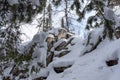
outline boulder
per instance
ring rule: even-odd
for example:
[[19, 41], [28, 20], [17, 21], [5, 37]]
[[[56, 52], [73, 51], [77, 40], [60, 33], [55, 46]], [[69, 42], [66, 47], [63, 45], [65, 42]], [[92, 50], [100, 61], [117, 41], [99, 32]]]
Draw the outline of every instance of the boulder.
[[120, 60], [118, 58], [116, 59], [106, 61], [107, 66], [113, 66], [118, 64], [118, 60]]
[[74, 35], [76, 34], [68, 32], [67, 31], [66, 37], [67, 39], [73, 36]]
[[48, 51], [50, 51], [50, 50], [53, 46], [53, 44], [55, 41], [54, 35], [51, 34], [50, 33], [46, 39]]
[[47, 77], [44, 77], [43, 76], [39, 77], [32, 80], [46, 80]]
[[57, 37], [58, 40], [64, 38], [66, 38], [67, 32], [67, 30], [66, 30], [62, 28], [62, 29], [59, 30], [59, 33]]
[[62, 39], [57, 42], [56, 43], [54, 46], [56, 51], [59, 51], [65, 49], [67, 45], [67, 40], [66, 39]]
[[69, 38], [68, 42], [67, 40], [67, 45], [71, 44], [71, 46], [76, 44], [72, 43], [72, 42], [74, 38], [74, 37], [71, 38]]
[[46, 62], [47, 67], [49, 63], [52, 62], [54, 56], [54, 52], [50, 52], [50, 55], [47, 56], [46, 61]]
[[69, 53], [71, 51], [68, 50], [66, 50], [61, 52], [58, 54], [54, 56], [56, 57], [61, 57]]
[[70, 65], [68, 66], [56, 67], [54, 67], [55, 72], [58, 73], [64, 72], [64, 70], [71, 67], [73, 65]]

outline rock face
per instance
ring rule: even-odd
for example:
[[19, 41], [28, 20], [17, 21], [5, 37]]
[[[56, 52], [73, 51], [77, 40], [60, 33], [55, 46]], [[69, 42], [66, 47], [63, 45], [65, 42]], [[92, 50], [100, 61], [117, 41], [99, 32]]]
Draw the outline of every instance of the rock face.
[[54, 56], [56, 57], [61, 57], [69, 53], [71, 51], [68, 50], [66, 50], [61, 52], [57, 55]]
[[[72, 46], [71, 44], [72, 38], [69, 38], [73, 35], [69, 33], [64, 29], [58, 29], [57, 32], [57, 34], [53, 32], [54, 33], [45, 32], [41, 32], [36, 34], [31, 41], [23, 45], [22, 46], [20, 49], [21, 52], [20, 57], [19, 59], [22, 60], [19, 65], [15, 63], [11, 63], [11, 66], [7, 63], [8, 67], [10, 66], [10, 70], [11, 69], [8, 73], [10, 74], [7, 76], [2, 76], [4, 77], [3, 80], [13, 80], [15, 78], [19, 79], [20, 80], [20, 79], [27, 80], [27, 78], [31, 77], [31, 75], [32, 73], [32, 76], [36, 76], [37, 73], [39, 74], [40, 72], [40, 75], [39, 75], [32, 80], [46, 80], [46, 79], [49, 74], [48, 70], [44, 70], [45, 68], [49, 66], [50, 62], [52, 64], [51, 62], [56, 59], [64, 56], [70, 53], [70, 50], [68, 49], [68, 45], [71, 46]], [[51, 67], [58, 73], [63, 72], [63, 71], [71, 66], [70, 64], [69, 66]], [[22, 66], [21, 64], [22, 62]], [[36, 74], [34, 74], [35, 72]], [[12, 78], [11, 76], [12, 74]], [[45, 78], [44, 76], [45, 74]]]
[[74, 35], [76, 34], [68, 32], [66, 35], [66, 37], [67, 39], [73, 36]]
[[68, 32], [67, 31], [67, 30], [63, 28], [59, 28], [61, 29], [53, 30], [49, 31], [48, 34], [47, 39], [46, 37], [47, 47], [47, 54], [46, 63], [48, 66], [51, 61], [52, 63], [53, 58], [56, 57], [61, 57], [69, 53], [71, 51], [67, 49], [69, 48], [67, 46], [72, 43], [70, 42], [75, 38], [70, 38], [75, 34]]
[[102, 40], [103, 38], [104, 40], [104, 36], [103, 32], [104, 32], [102, 28], [98, 28], [97, 30], [94, 30], [89, 33], [87, 40], [86, 40], [84, 45], [86, 46], [81, 53], [84, 55], [96, 49], [99, 44]]
[[58, 39], [59, 40], [63, 38], [66, 38], [67, 32], [68, 31], [64, 29], [60, 29], [59, 32], [57, 40]]
[[55, 46], [55, 50], [57, 51], [61, 51], [59, 50], [65, 49], [66, 45], [67, 45], [67, 41], [65, 40], [61, 40], [57, 42]]
[[46, 80], [47, 77], [39, 77], [34, 79], [32, 80]]
[[52, 48], [55, 41], [55, 38], [53, 34], [49, 34], [47, 38], [46, 39], [48, 50], [49, 52], [51, 48]]
[[117, 59], [106, 61], [107, 66], [113, 66], [118, 64], [118, 59], [119, 61], [118, 57]]
[[67, 66], [57, 67], [54, 67], [54, 69], [56, 73], [60, 73], [64, 71], [66, 69], [72, 66], [73, 65], [71, 65]]
[[49, 63], [52, 62], [54, 56], [54, 52], [50, 52], [50, 55], [47, 56], [46, 61], [46, 62], [47, 67]]

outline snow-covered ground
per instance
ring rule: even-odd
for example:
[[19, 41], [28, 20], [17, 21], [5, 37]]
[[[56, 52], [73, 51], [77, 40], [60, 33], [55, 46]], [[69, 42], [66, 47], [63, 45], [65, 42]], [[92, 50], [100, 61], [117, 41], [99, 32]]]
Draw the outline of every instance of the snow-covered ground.
[[76, 44], [73, 46], [68, 49], [70, 49], [72, 50], [69, 54], [65, 55], [65, 56], [55, 60], [50, 64], [54, 66], [59, 66], [63, 65], [72, 64], [72, 67], [71, 67], [67, 69], [64, 72], [60, 73], [56, 73], [51, 67], [50, 73], [47, 79], [48, 80], [119, 80], [120, 78], [119, 76], [120, 72], [120, 64], [118, 60], [118, 64], [113, 66], [107, 66], [106, 61], [110, 60], [114, 60], [115, 59], [120, 58], [120, 39], [113, 41], [104, 40], [97, 48], [97, 49], [85, 55], [81, 56], [80, 57], [80, 52], [81, 52], [83, 48], [82, 44], [83, 45], [81, 41], [77, 39], [75, 40], [74, 40]]
[[[30, 71], [31, 70], [33, 66], [40, 71], [36, 72], [38, 73], [32, 72], [33, 73], [29, 72], [25, 74], [29, 74], [29, 77], [28, 77], [22, 80], [33, 80], [42, 76], [48, 78], [45, 80], [120, 80], [119, 78], [120, 70], [120, 48], [120, 39], [111, 40], [111, 41], [106, 37], [107, 38], [103, 39], [97, 47], [97, 48], [92, 51], [85, 54], [82, 52], [85, 50], [89, 50], [85, 48], [88, 47], [89, 49], [92, 47], [90, 46], [92, 43], [94, 47], [94, 42], [96, 45], [96, 40], [97, 42], [99, 36], [102, 36], [102, 28], [99, 28], [92, 31], [91, 30], [91, 34], [90, 45], [89, 46], [86, 45], [87, 42], [86, 39], [82, 39], [81, 37], [75, 36], [70, 37], [69, 39], [63, 39], [59, 40], [55, 43], [54, 44], [54, 48], [57, 46], [61, 44], [61, 42], [68, 42], [70, 38], [74, 38], [73, 39], [67, 46], [68, 49], [66, 50], [70, 51], [70, 52], [60, 57], [56, 56], [54, 56], [52, 61], [47, 65], [46, 64], [47, 61], [46, 60], [48, 54], [47, 51], [45, 39], [49, 32], [48, 33], [42, 32], [38, 34], [35, 35], [31, 41], [23, 45], [24, 46], [22, 50], [23, 52], [28, 50], [30, 46], [31, 46], [35, 43], [38, 43], [34, 50], [34, 52], [32, 55], [32, 60], [29, 62], [30, 66], [28, 67]], [[63, 72], [57, 73], [55, 69], [55, 68], [59, 68], [57, 67], [67, 67]], [[5, 76], [8, 76], [12, 67], [10, 66], [11, 67], [6, 68], [3, 73], [4, 73]], [[110, 60], [115, 60], [119, 62], [114, 62], [110, 67], [107, 62], [112, 61]], [[53, 49], [55, 55], [60, 55], [57, 53], [61, 52], [59, 50], [57, 51], [54, 50], [56, 49]], [[43, 63], [44, 67], [40, 67], [38, 66], [38, 62], [39, 62]], [[57, 29], [54, 30], [56, 31], [55, 33], [53, 29], [53, 33], [58, 34]], [[14, 79], [17, 80], [18, 80], [18, 78]], [[63, 48], [61, 51], [64, 50]], [[53, 39], [53, 36], [52, 37]], [[52, 48], [51, 49], [52, 51]]]
[[[38, 73], [30, 76], [29, 79], [30, 80], [37, 77], [42, 76], [47, 76], [47, 79], [45, 80], [119, 80], [120, 68], [120, 60], [119, 62], [120, 56], [120, 39], [115, 40], [111, 40], [111, 41], [107, 38], [103, 39], [101, 43], [98, 45], [96, 49], [92, 51], [87, 53], [84, 56], [83, 52], [84, 50], [88, 50], [88, 48], [91, 48], [89, 44], [89, 46], [85, 45], [87, 41], [86, 40], [88, 39], [84, 39], [84, 41], [81, 37], [75, 36], [73, 36], [74, 38], [71, 43], [67, 46], [69, 51], [70, 51], [69, 53], [61, 57], [54, 57], [52, 62], [45, 68], [41, 69], [42, 70]], [[89, 42], [94, 44], [95, 43], [96, 45], [96, 42], [101, 35], [102, 38], [102, 33], [103, 29], [101, 28], [99, 28], [92, 31], [91, 32], [91, 40]], [[66, 66], [70, 66], [69, 68], [65, 69], [63, 72], [59, 73], [58, 73], [53, 69], [56, 67], [68, 67]], [[107, 65], [107, 62], [111, 60], [118, 60], [118, 63], [114, 65], [110, 66]], [[59, 45], [60, 44], [59, 42], [63, 41], [67, 42], [67, 40], [65, 39], [61, 39], [61, 40], [54, 44], [54, 47]], [[53, 30], [54, 31], [50, 30], [56, 34], [58, 34], [58, 32], [54, 32], [58, 30], [56, 28], [55, 31]], [[57, 51], [56, 53], [54, 54], [57, 54]], [[87, 49], [85, 48], [88, 47]], [[69, 65], [73, 65], [71, 66]], [[72, 44], [74, 45], [71, 45]], [[58, 52], [59, 53], [59, 50]]]

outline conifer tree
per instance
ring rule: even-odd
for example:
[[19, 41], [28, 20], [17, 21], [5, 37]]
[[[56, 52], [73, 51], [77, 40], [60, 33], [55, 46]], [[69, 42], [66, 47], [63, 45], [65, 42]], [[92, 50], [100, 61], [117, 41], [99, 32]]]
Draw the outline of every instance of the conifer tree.
[[[38, 13], [42, 12], [44, 5], [45, 7], [46, 1], [46, 0], [34, 0], [36, 1], [30, 0], [0, 0], [0, 34], [1, 32], [0, 36], [3, 40], [1, 44], [2, 44], [1, 49], [4, 50], [2, 49], [6, 50], [3, 52], [6, 53], [6, 54], [11, 52], [11, 51], [15, 53], [20, 52], [17, 49], [18, 46], [20, 42], [20, 34], [21, 36], [20, 28], [20, 24], [23, 22], [27, 22], [27, 23], [31, 21], [32, 21], [32, 17], [36, 15]], [[42, 2], [44, 1], [44, 3]]]
[[[48, 0], [48, 4], [44, 5], [43, 10], [41, 13], [42, 13], [39, 19], [38, 18], [38, 22], [39, 32], [41, 30], [46, 32], [47, 31], [51, 29], [52, 27], [52, 9], [51, 0]], [[42, 2], [45, 3], [45, 1]]]
[[[110, 0], [89, 0], [86, 5], [81, 11], [81, 9], [80, 5], [77, 5], [81, 3], [77, 2], [80, 0], [73, 0], [75, 1], [71, 7], [72, 8], [76, 7], [74, 8], [76, 8], [76, 13], [78, 13], [79, 18], [78, 20], [84, 19], [84, 16], [88, 14], [89, 12], [94, 11], [95, 11], [95, 15], [89, 17], [87, 21], [86, 29], [94, 28], [99, 27], [102, 25], [104, 25], [104, 33], [103, 31], [104, 36], [108, 37], [109, 39], [113, 39], [114, 35], [114, 30], [115, 22], [114, 15], [115, 17], [113, 10], [111, 9], [111, 5], [109, 4], [116, 4], [117, 0], [114, 1]], [[107, 18], [106, 15], [109, 17], [111, 16], [112, 20]], [[112, 7], [116, 6], [117, 5], [112, 5]], [[107, 9], [108, 11], [105, 10]]]

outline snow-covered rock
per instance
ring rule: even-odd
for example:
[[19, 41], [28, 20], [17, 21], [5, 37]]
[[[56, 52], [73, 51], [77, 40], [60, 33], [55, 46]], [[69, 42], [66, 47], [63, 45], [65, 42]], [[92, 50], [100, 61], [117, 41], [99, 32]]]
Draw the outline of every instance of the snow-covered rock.
[[114, 11], [111, 11], [113, 10], [107, 7], [104, 7], [104, 17], [108, 20], [110, 20], [114, 22], [115, 20], [115, 16]]
[[103, 32], [104, 29], [102, 28], [98, 28], [90, 32], [86, 40], [85, 41], [84, 46], [85, 44], [85, 48], [82, 50], [81, 54], [85, 54], [90, 52], [97, 48], [98, 44], [102, 41], [104, 35]]
[[[116, 40], [111, 42], [106, 39], [107, 40], [102, 41], [99, 45], [98, 48], [88, 54], [85, 55], [80, 57], [76, 57], [76, 60], [75, 58], [74, 62], [71, 67], [65, 70], [61, 73], [59, 74], [57, 73], [53, 70], [51, 70], [49, 76], [48, 75], [47, 80], [57, 80], [55, 79], [60, 80], [119, 80], [119, 78], [118, 74], [120, 74], [119, 70], [119, 66], [120, 64], [118, 59], [118, 64], [114, 65], [110, 67], [111, 66], [107, 66], [106, 61], [111, 60], [116, 58], [120, 58], [120, 53], [119, 55], [120, 49], [119, 51], [120, 40]], [[71, 56], [70, 55], [70, 54], [66, 55], [65, 54], [64, 58], [63, 57], [58, 59], [57, 59], [53, 62], [54, 66], [62, 66], [66, 64], [68, 60], [71, 60], [69, 59], [73, 57]], [[79, 48], [78, 51], [76, 49], [76, 52], [82, 52], [81, 51]], [[78, 47], [77, 43], [74, 47]], [[68, 56], [69, 55], [69, 57], [65, 57], [65, 56]], [[75, 52], [72, 53], [75, 54]], [[67, 63], [70, 64], [70, 62]], [[72, 50], [74, 50], [73, 48]], [[66, 58], [66, 61], [65, 59]]]
[[60, 40], [54, 44], [54, 47], [56, 51], [61, 51], [59, 50], [65, 49], [67, 42], [67, 40], [66, 39], [62, 39]]

